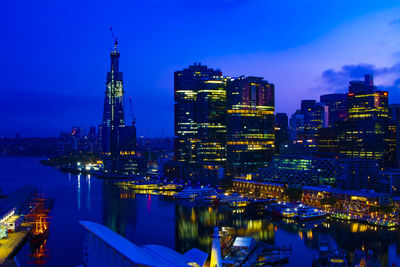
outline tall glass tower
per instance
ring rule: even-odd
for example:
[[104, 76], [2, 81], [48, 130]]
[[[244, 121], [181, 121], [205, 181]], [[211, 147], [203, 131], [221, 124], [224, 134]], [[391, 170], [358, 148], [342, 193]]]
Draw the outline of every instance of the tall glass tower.
[[120, 128], [125, 126], [124, 111], [124, 103], [123, 99], [124, 95], [123, 84], [123, 73], [119, 71], [119, 62], [120, 54], [115, 47], [114, 51], [112, 51], [110, 55], [111, 61], [111, 68], [107, 75], [106, 87], [104, 105], [102, 135], [102, 151], [104, 155], [109, 155], [114, 158], [118, 156], [120, 153], [119, 132]]

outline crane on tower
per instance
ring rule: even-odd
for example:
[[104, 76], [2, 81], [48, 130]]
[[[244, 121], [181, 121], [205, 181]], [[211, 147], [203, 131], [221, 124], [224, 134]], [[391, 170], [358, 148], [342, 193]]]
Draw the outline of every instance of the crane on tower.
[[136, 121], [136, 119], [133, 112], [132, 102], [132, 98], [133, 97], [129, 96], [129, 100], [130, 110], [132, 121], [132, 125], [135, 125]]
[[112, 26], [110, 26], [110, 30], [113, 38], [114, 44], [114, 51], [117, 52], [118, 39], [115, 34], [112, 28]]

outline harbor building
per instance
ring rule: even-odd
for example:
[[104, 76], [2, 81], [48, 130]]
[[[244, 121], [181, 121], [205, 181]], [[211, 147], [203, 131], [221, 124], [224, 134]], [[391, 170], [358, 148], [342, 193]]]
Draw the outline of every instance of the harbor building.
[[259, 169], [258, 171], [254, 173], [254, 177], [258, 180], [275, 183], [282, 183], [290, 185], [334, 185], [336, 182], [336, 175], [338, 168], [338, 160], [335, 158], [320, 158], [309, 155], [282, 155], [280, 156], [275, 156], [267, 167]]
[[282, 183], [262, 182], [264, 181], [255, 180], [237, 179], [233, 179], [232, 182], [232, 186], [231, 190], [245, 196], [259, 198], [281, 198], [287, 187], [287, 185]]
[[302, 199], [303, 203], [311, 205], [320, 205], [322, 200], [331, 198], [336, 200], [338, 205], [344, 207], [349, 211], [358, 213], [363, 212], [368, 212], [371, 207], [376, 207], [380, 205], [384, 205], [389, 203], [389, 198], [387, 194], [378, 193], [371, 191], [365, 190], [361, 191], [349, 190], [345, 190], [334, 188], [318, 186], [306, 186], [302, 188]]
[[246, 77], [242, 76], [228, 83], [227, 90], [227, 174], [233, 177], [252, 172], [266, 165], [268, 161], [272, 158], [274, 151], [274, 85], [260, 77]]

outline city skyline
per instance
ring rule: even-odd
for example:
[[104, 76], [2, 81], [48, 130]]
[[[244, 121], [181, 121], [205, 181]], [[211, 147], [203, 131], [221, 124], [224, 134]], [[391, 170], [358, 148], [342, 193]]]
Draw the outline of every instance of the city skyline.
[[[112, 15], [108, 18], [101, 17], [92, 22], [88, 20], [95, 15], [90, 13], [79, 29], [77, 22], [72, 23], [76, 15], [81, 15], [92, 7], [89, 3], [77, 10], [69, 6], [49, 5], [41, 11], [39, 7], [9, 5], [4, 29], [5, 35], [10, 37], [2, 45], [2, 51], [18, 51], [18, 53], [6, 53], [2, 67], [4, 99], [1, 104], [4, 110], [2, 118], [8, 128], [0, 128], [0, 136], [12, 136], [17, 132], [24, 136], [50, 136], [69, 129], [73, 126], [95, 126], [100, 125], [104, 90], [104, 74], [108, 65], [108, 53], [112, 47], [112, 40], [108, 26], [113, 25], [120, 40], [122, 56], [121, 67], [125, 73], [127, 95], [132, 97], [139, 135], [152, 136], [173, 135], [173, 72], [199, 61], [213, 69], [222, 69], [223, 75], [234, 76], [260, 76], [276, 85], [276, 112], [286, 112], [290, 116], [299, 107], [301, 99], [318, 99], [319, 95], [336, 92], [346, 92], [348, 81], [362, 78], [365, 73], [374, 73], [377, 86], [389, 91], [391, 104], [399, 99], [398, 92], [399, 56], [398, 51], [399, 41], [394, 38], [400, 29], [395, 0], [382, 3], [362, 3], [358, 1], [349, 4], [328, 2], [325, 6], [309, 1], [303, 8], [292, 2], [292, 10], [281, 4], [270, 5], [257, 1], [245, 6], [246, 11], [262, 12], [269, 8], [273, 11], [280, 11], [268, 18], [262, 15], [245, 23], [234, 22], [230, 25], [223, 20], [241, 13], [242, 1], [219, 1], [215, 3], [207, 2], [202, 6], [174, 1], [168, 5], [153, 1], [138, 5], [145, 11], [154, 10], [144, 22], [150, 22], [137, 28], [132, 27], [138, 20], [146, 18], [135, 9], [138, 17], [134, 19], [127, 15], [134, 7], [127, 5], [124, 11], [118, 6], [121, 18]], [[179, 36], [180, 32], [193, 26], [188, 18], [196, 14], [203, 14], [205, 30], [195, 21], [194, 32]], [[294, 19], [285, 23], [279, 16], [285, 9]], [[7, 17], [15, 14], [12, 8], [18, 8], [17, 19], [21, 18], [19, 25]], [[106, 8], [105, 2], [93, 7], [102, 14]], [[181, 18], [171, 19], [169, 13], [183, 14]], [[46, 16], [31, 23], [27, 22], [41, 14]], [[313, 25], [312, 19], [319, 19], [323, 25]], [[217, 36], [223, 36], [222, 40], [210, 44]], [[265, 27], [274, 23], [274, 18], [279, 28]], [[240, 36], [248, 38], [259, 41], [242, 41]], [[175, 29], [185, 21], [187, 22], [181, 30]], [[230, 31], [228, 26], [236, 26], [237, 31]], [[165, 6], [170, 13], [161, 11]], [[211, 18], [217, 26], [212, 28]], [[160, 118], [158, 124], [151, 120]], [[51, 39], [55, 36], [60, 37], [55, 41]], [[165, 26], [159, 26], [165, 20]], [[48, 19], [53, 21], [49, 26]], [[293, 25], [295, 21], [301, 25]]]

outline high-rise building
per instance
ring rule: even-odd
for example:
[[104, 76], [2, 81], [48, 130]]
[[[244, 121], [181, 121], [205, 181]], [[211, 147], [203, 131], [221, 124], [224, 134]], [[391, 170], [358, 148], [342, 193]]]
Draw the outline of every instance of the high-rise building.
[[339, 147], [340, 153], [347, 155], [349, 157], [356, 157], [370, 159], [376, 159], [381, 161], [386, 161], [389, 155], [388, 128], [389, 121], [388, 106], [388, 92], [384, 91], [379, 91], [373, 84], [373, 80], [371, 75], [365, 75], [365, 81], [350, 81], [349, 92], [347, 95], [348, 115], [348, 120], [338, 124]]
[[328, 123], [328, 107], [321, 103], [318, 103], [314, 100], [301, 100], [301, 112], [304, 116], [304, 139], [315, 139], [318, 133], [318, 129], [322, 128], [327, 127]]
[[393, 166], [398, 167], [400, 167], [400, 104], [393, 104], [389, 105], [389, 115], [390, 119], [389, 130], [389, 135], [388, 139], [390, 140], [389, 144], [389, 148], [391, 156], [393, 159]]
[[347, 112], [347, 95], [345, 94], [328, 94], [320, 96], [320, 102], [328, 106], [329, 119], [327, 120], [329, 121], [328, 126], [330, 127], [334, 127], [339, 122], [346, 120], [348, 115]]
[[116, 49], [110, 53], [111, 63], [110, 70], [107, 74], [106, 87], [103, 116], [102, 133], [102, 153], [116, 157], [119, 155], [119, 143], [118, 132], [120, 128], [125, 126], [124, 107], [124, 102], [123, 95], [124, 97], [123, 82], [123, 73], [119, 71], [119, 64], [120, 54]]
[[274, 85], [269, 83], [262, 78], [258, 77], [246, 77], [242, 76], [228, 83], [227, 88], [227, 173], [234, 176], [249, 173], [261, 167], [265, 166], [272, 156], [274, 151]]
[[198, 141], [197, 146], [197, 154], [196, 158], [197, 162], [210, 162], [224, 166], [226, 161], [226, 84], [229, 78], [219, 77], [207, 79], [201, 84], [197, 93], [197, 137]]
[[175, 137], [174, 141], [175, 147], [175, 153], [174, 158], [178, 161], [190, 162], [192, 163], [196, 162], [197, 151], [199, 140], [197, 135], [198, 131], [197, 110], [198, 104], [197, 99], [197, 95], [200, 89], [204, 87], [203, 82], [214, 77], [221, 77], [222, 75], [221, 71], [207, 68], [207, 66], [195, 63], [193, 66], [190, 66], [181, 71], [176, 71], [174, 74], [174, 94], [175, 104], [174, 108], [175, 126]]
[[304, 137], [304, 114], [300, 111], [302, 110], [295, 110], [297, 111], [293, 114], [292, 115], [290, 119], [290, 129], [289, 140], [293, 142], [295, 142], [298, 140], [302, 140]]
[[288, 117], [286, 113], [276, 113], [275, 116], [275, 152], [279, 154], [280, 149], [281, 145], [287, 144], [289, 141], [288, 121]]
[[104, 104], [103, 121], [101, 128], [102, 148], [102, 153], [104, 157], [105, 172], [118, 173], [125, 173], [129, 174], [138, 172], [137, 167], [136, 159], [134, 159], [136, 142], [136, 129], [135, 125], [129, 126], [125, 125], [124, 102], [123, 73], [119, 71], [119, 63], [120, 55], [115, 44], [115, 49], [110, 53], [111, 63], [110, 70], [107, 74], [105, 98]]

